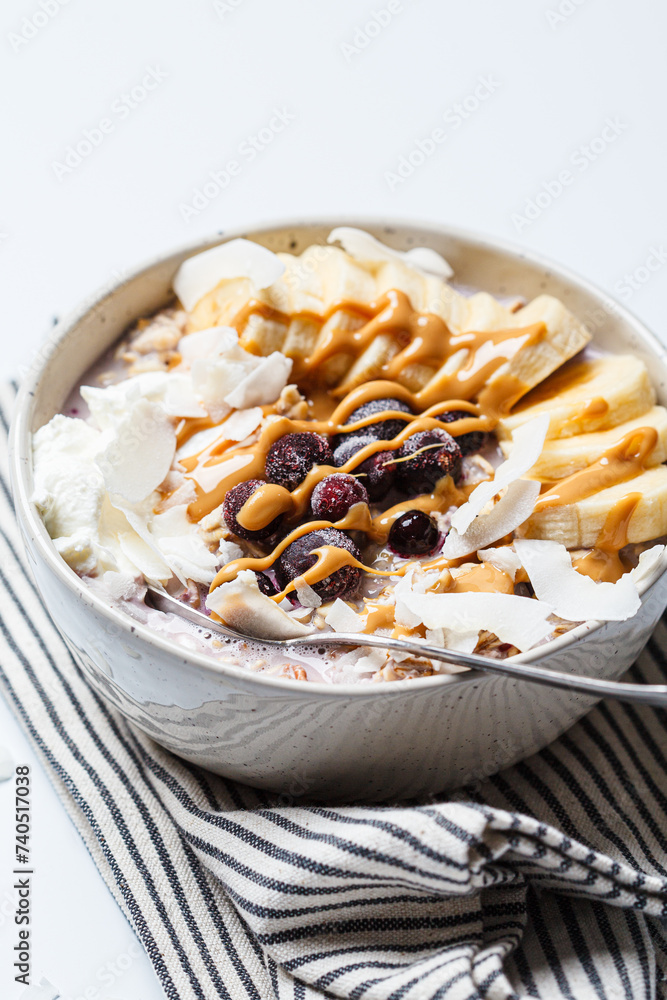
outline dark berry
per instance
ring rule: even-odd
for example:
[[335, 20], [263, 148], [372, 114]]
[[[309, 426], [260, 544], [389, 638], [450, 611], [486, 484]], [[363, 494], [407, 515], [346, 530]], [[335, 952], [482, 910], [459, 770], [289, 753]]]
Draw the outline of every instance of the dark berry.
[[327, 438], [319, 434], [308, 432], [298, 432], [285, 435], [276, 441], [270, 448], [266, 458], [265, 471], [268, 481], [278, 484], [292, 491], [300, 485], [315, 465], [330, 465], [333, 461], [332, 451]]
[[437, 429], [418, 432], [406, 439], [398, 453], [398, 459], [409, 459], [397, 462], [396, 470], [402, 489], [412, 495], [431, 492], [438, 480], [449, 474], [456, 480], [460, 474], [462, 455], [456, 440], [446, 431]]
[[[297, 539], [288, 546], [276, 562], [275, 567], [277, 580], [283, 589], [295, 578], [302, 575], [317, 562], [317, 557], [313, 554], [315, 549], [325, 546], [332, 546], [345, 549], [357, 559], [361, 557], [357, 547], [345, 533], [335, 528], [326, 528], [313, 531]], [[359, 584], [362, 570], [353, 566], [343, 566], [328, 577], [311, 585], [324, 602], [352, 595]]]
[[335, 473], [324, 478], [314, 489], [311, 498], [311, 507], [313, 515], [317, 518], [333, 522], [343, 519], [353, 505], [360, 503], [369, 503], [368, 493], [363, 483], [350, 475], [342, 473]]
[[279, 592], [277, 587], [266, 573], [261, 572], [257, 572], [256, 575], [258, 586], [261, 593], [267, 596], [273, 596]]
[[437, 548], [439, 540], [439, 533], [435, 520], [426, 513], [417, 509], [409, 510], [398, 517], [393, 523], [390, 530], [388, 540], [389, 547], [400, 556], [408, 557], [430, 553]]
[[[396, 470], [393, 453], [389, 451], [383, 451], [374, 454], [354, 469], [354, 475], [360, 477], [367, 491], [370, 501], [376, 502], [384, 498], [393, 484]], [[357, 436], [351, 435], [344, 439], [336, 449], [333, 456], [334, 464], [338, 467], [345, 465], [360, 449], [371, 443], [375, 443], [375, 439], [369, 436]]]
[[[389, 398], [372, 400], [355, 409], [346, 420], [344, 424], [351, 424], [376, 414], [380, 414], [388, 411], [395, 410], [411, 414], [411, 409], [407, 404], [397, 399]], [[368, 436], [374, 440], [392, 440], [406, 427], [406, 422], [398, 419], [388, 418], [359, 429], [357, 432], [352, 432], [364, 437]], [[335, 450], [347, 436], [341, 433], [334, 438], [332, 443]]]
[[[484, 444], [485, 440], [485, 434], [481, 431], [472, 431], [456, 437], [456, 441], [460, 449], [463, 456], [480, 451]], [[435, 415], [435, 418], [445, 423], [450, 423], [457, 420], [470, 417], [475, 415], [466, 411], [460, 410], [450, 410]]]
[[223, 503], [223, 518], [229, 530], [239, 537], [248, 540], [260, 540], [268, 537], [278, 530], [283, 519], [283, 515], [280, 515], [263, 528], [255, 530], [244, 528], [237, 520], [237, 515], [245, 503], [258, 489], [266, 484], [261, 480], [248, 480], [237, 485], [226, 493]]

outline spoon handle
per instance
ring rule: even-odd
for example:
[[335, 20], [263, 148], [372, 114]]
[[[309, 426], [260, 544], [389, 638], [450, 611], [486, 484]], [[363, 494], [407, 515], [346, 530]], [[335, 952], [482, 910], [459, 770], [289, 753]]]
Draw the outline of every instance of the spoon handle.
[[[523, 680], [530, 682], [563, 689], [597, 698], [607, 698], [659, 707], [667, 707], [667, 685], [650, 685], [611, 681], [582, 675], [557, 671], [531, 663], [519, 662], [512, 658], [499, 660], [474, 654], [453, 651], [419, 642], [388, 637], [355, 634], [327, 633], [316, 638], [317, 645], [342, 644], [386, 648], [412, 653], [418, 656]], [[282, 645], [295, 647], [315, 644], [314, 637], [300, 637], [284, 641]], [[539, 659], [543, 663], [556, 655], [556, 651], [547, 653]]]
[[[284, 640], [256, 640], [264, 644], [282, 649], [309, 646], [348, 645], [390, 649], [448, 663], [580, 693], [595, 698], [606, 698], [658, 707], [667, 707], [667, 685], [646, 685], [612, 681], [557, 671], [530, 663], [518, 662], [513, 658], [498, 660], [476, 654], [457, 652], [411, 640], [357, 633], [317, 633], [310, 635]], [[165, 593], [149, 587], [151, 603], [160, 611], [176, 614], [208, 630], [236, 639], [244, 637]], [[539, 662], [544, 663], [557, 654], [554, 650], [540, 657]]]

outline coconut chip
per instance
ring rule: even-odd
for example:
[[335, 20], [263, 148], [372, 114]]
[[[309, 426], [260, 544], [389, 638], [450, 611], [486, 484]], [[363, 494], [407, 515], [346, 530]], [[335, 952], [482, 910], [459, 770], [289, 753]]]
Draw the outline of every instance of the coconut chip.
[[538, 600], [550, 604], [557, 616], [568, 621], [623, 621], [633, 616], [639, 608], [641, 603], [636, 584], [636, 571], [624, 574], [617, 582], [598, 582], [578, 572], [572, 564], [570, 553], [561, 543], [549, 540], [517, 539], [514, 544], [517, 554], [527, 572]]
[[371, 263], [397, 259], [421, 272], [433, 275], [444, 280], [451, 278], [454, 272], [445, 259], [435, 251], [429, 248], [421, 247], [413, 248], [407, 251], [397, 251], [385, 245], [363, 230], [350, 227], [337, 227], [331, 231], [327, 239], [328, 243], [339, 242], [348, 254], [359, 261]]
[[502, 497], [489, 511], [478, 516], [461, 536], [454, 528], [449, 531], [441, 554], [448, 559], [458, 559], [487, 546], [514, 531], [531, 515], [540, 492], [540, 483], [536, 481], [516, 480], [510, 484]]
[[261, 407], [253, 407], [249, 409], [240, 409], [230, 415], [219, 428], [220, 434], [226, 439], [230, 441], [242, 441], [254, 432], [261, 423], [263, 417], [263, 413]]
[[190, 368], [197, 359], [208, 359], [219, 356], [228, 351], [238, 344], [238, 332], [232, 327], [221, 326], [208, 328], [190, 333], [182, 337], [178, 344], [178, 349], [181, 359], [181, 365]]
[[477, 553], [479, 559], [493, 566], [497, 569], [508, 574], [514, 583], [518, 571], [521, 567], [521, 562], [515, 551], [509, 546], [501, 546], [503, 547], [480, 549]]
[[173, 287], [181, 303], [188, 312], [192, 311], [199, 301], [223, 280], [248, 277], [257, 290], [269, 287], [284, 274], [285, 266], [275, 254], [261, 245], [245, 239], [235, 239], [189, 258], [182, 263], [173, 281]]
[[152, 493], [162, 483], [170, 469], [175, 454], [176, 438], [172, 423], [161, 406], [139, 398], [125, 418], [116, 427], [114, 437], [106, 449], [96, 460], [110, 493], [118, 494], [131, 503], [142, 501]]
[[285, 639], [309, 634], [311, 630], [292, 618], [269, 597], [260, 592], [255, 573], [250, 570], [242, 570], [235, 580], [221, 585], [211, 592], [206, 599], [206, 604], [209, 610], [217, 614], [230, 627], [244, 634], [260, 638], [270, 638]]
[[302, 577], [298, 577], [294, 579], [295, 590], [299, 601], [303, 607], [310, 608], [315, 608], [320, 607], [322, 603], [322, 599], [308, 583]]
[[336, 632], [352, 632], [357, 633], [363, 631], [365, 624], [363, 618], [354, 611], [343, 601], [339, 598], [337, 598], [323, 620]]
[[277, 350], [267, 357], [261, 359], [256, 368], [248, 373], [238, 385], [225, 398], [225, 402], [237, 409], [252, 407], [268, 404], [277, 400], [288, 381], [292, 368], [293, 361]]
[[[522, 650], [527, 650], [550, 635], [554, 628], [547, 620], [553, 609], [549, 604], [529, 598], [495, 593], [468, 592], [457, 594], [411, 593], [402, 595], [400, 604], [397, 600], [396, 619], [398, 623], [414, 627], [414, 620], [424, 624], [427, 629], [444, 628], [450, 641], [456, 635], [459, 641], [485, 630], [494, 633], [501, 642], [507, 642]], [[408, 611], [409, 621], [405, 616], [404, 611]]]
[[488, 482], [480, 483], [472, 492], [467, 502], [460, 506], [452, 517], [451, 525], [459, 535], [463, 535], [485, 506], [504, 489], [524, 475], [535, 463], [541, 454], [549, 423], [549, 414], [543, 414], [518, 428], [513, 435], [510, 457], [496, 469], [494, 479]]
[[387, 649], [379, 648], [372, 648], [365, 654], [360, 656], [358, 648], [344, 655], [337, 661], [338, 665], [342, 670], [344, 676], [348, 673], [355, 676], [365, 673], [374, 673], [383, 667], [387, 660], [389, 652]]
[[217, 553], [218, 561], [221, 566], [227, 565], [230, 562], [244, 557], [244, 550], [236, 543], [222, 538], [219, 542]]

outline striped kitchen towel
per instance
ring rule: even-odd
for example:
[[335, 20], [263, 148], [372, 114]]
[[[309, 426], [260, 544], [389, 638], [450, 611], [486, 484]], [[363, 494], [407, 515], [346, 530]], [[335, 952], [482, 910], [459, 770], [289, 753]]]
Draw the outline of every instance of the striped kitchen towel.
[[[137, 933], [170, 1000], [249, 1000], [339, 997], [363, 1000], [554, 998], [651, 998], [667, 996], [667, 712], [604, 703], [547, 750], [483, 783], [426, 803], [380, 807], [286, 806], [276, 798], [207, 773], [170, 755], [114, 712], [88, 686], [33, 589], [13, 520], [4, 441], [0, 442], [0, 615], [2, 619], [0, 687], [30, 736], [64, 804], [110, 888]], [[631, 673], [635, 681], [664, 682], [667, 677], [667, 629], [662, 623]], [[0, 389], [0, 421], [5, 435], [14, 390]]]

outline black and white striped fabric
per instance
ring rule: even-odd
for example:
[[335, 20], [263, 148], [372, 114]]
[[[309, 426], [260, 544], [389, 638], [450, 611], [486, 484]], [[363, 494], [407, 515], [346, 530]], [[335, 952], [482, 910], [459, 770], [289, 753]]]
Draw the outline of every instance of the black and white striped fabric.
[[[651, 998], [667, 996], [667, 713], [604, 703], [547, 750], [480, 785], [431, 802], [409, 806], [328, 808], [291, 805], [203, 772], [171, 756], [112, 712], [88, 686], [32, 588], [13, 521], [3, 440], [0, 488], [1, 687], [36, 747], [66, 807], [116, 899], [135, 928], [169, 1000], [312, 1000], [326, 996], [366, 1000], [557, 998]], [[667, 630], [662, 624], [632, 672], [636, 681], [666, 681]], [[5, 434], [15, 392], [7, 386], [0, 391], [0, 416]]]

